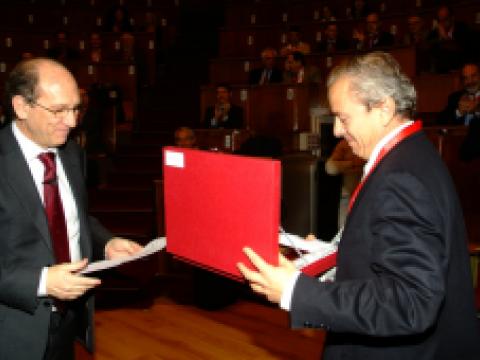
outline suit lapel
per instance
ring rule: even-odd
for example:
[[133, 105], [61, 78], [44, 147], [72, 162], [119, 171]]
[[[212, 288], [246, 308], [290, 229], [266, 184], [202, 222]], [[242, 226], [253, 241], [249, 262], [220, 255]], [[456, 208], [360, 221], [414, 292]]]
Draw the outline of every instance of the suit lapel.
[[50, 250], [52, 250], [50, 235], [44, 207], [27, 163], [19, 146], [13, 135], [11, 128], [7, 124], [7, 128], [2, 131], [0, 146], [0, 156], [5, 167], [5, 172], [3, 175], [10, 185], [12, 190], [16, 195], [26, 212], [40, 232], [42, 239]]
[[85, 194], [81, 191], [84, 187], [83, 173], [81, 167], [84, 165], [75, 160], [79, 158], [72, 153], [72, 148], [67, 146], [64, 147], [58, 149], [58, 154], [61, 159], [66, 176], [76, 203], [77, 212], [80, 224], [80, 245], [82, 257], [91, 257], [91, 251], [90, 240], [87, 233], [88, 225], [87, 212], [85, 200]]

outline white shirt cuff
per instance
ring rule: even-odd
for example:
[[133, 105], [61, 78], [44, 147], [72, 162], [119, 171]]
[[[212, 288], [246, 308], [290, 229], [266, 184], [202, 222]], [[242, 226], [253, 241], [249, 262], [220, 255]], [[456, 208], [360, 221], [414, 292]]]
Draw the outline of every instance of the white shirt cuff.
[[43, 267], [40, 276], [39, 287], [38, 285], [37, 296], [39, 297], [43, 297], [47, 296], [47, 291], [46, 287], [47, 275], [48, 268], [47, 267]]
[[295, 273], [289, 280], [284, 287], [280, 302], [280, 308], [287, 311], [290, 311], [291, 305], [291, 301], [295, 285], [301, 273], [300, 271], [296, 271]]

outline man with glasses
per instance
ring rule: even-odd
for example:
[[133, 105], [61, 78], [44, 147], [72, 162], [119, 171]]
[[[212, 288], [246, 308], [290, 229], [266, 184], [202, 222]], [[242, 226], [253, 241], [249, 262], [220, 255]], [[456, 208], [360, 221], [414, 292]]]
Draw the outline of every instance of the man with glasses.
[[463, 125], [468, 126], [474, 121], [480, 120], [480, 77], [479, 66], [474, 63], [467, 63], [462, 67], [461, 74], [462, 89], [451, 94], [449, 96], [447, 105], [444, 110], [440, 113], [438, 121], [440, 124], [449, 125]]
[[354, 154], [366, 161], [362, 180], [351, 196], [348, 216], [339, 240], [334, 282], [326, 282], [299, 272], [288, 259], [280, 256], [278, 266], [268, 264], [250, 248], [244, 250], [257, 270], [239, 263], [239, 269], [250, 283], [252, 289], [289, 312], [291, 325], [296, 328], [322, 328], [327, 330], [323, 360], [407, 360], [475, 360], [480, 353], [478, 322], [475, 315], [474, 298], [463, 215], [452, 180], [437, 151], [422, 131], [421, 123], [410, 120], [416, 106], [416, 92], [411, 81], [401, 72], [398, 62], [388, 53], [374, 52], [352, 58], [332, 70], [327, 81], [328, 98], [334, 119], [334, 134], [347, 140]]
[[114, 236], [87, 213], [87, 196], [84, 184], [84, 156], [77, 144], [66, 140], [72, 128], [76, 126], [77, 118], [81, 106], [78, 87], [74, 78], [63, 65], [53, 60], [38, 58], [21, 62], [11, 72], [6, 83], [7, 108], [11, 122], [0, 131], [0, 228], [1, 235], [0, 268], [0, 359], [30, 360], [35, 359], [74, 359], [74, 337], [79, 337], [92, 347], [93, 305], [89, 290], [101, 284], [99, 279], [78, 274], [92, 259], [106, 257], [111, 259], [133, 254], [142, 248], [134, 242]]

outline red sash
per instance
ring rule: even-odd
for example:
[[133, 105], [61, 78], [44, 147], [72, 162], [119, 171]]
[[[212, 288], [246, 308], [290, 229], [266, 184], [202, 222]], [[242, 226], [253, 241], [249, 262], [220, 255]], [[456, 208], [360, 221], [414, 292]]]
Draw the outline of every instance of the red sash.
[[382, 147], [374, 163], [369, 172], [365, 175], [352, 194], [349, 203], [349, 211], [350, 211], [360, 191], [370, 175], [384, 157], [399, 143], [405, 139], [418, 132], [422, 129], [422, 121], [415, 121], [415, 122], [401, 130], [399, 133]]

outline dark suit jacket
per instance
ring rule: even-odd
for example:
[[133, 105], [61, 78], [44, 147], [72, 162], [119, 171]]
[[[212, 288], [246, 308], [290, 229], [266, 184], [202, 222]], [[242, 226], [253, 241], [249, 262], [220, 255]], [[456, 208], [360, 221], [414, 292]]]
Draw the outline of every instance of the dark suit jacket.
[[358, 50], [366, 50], [379, 49], [392, 46], [394, 45], [395, 40], [394, 36], [390, 33], [385, 31], [381, 31], [370, 47], [370, 40], [367, 34], [363, 42], [360, 42], [356, 39], [353, 40], [352, 48]]
[[[249, 84], [252, 85], [258, 85], [262, 76], [263, 72], [266, 69], [262, 68], [258, 68], [251, 70], [249, 74]], [[265, 84], [270, 83], [281, 83], [283, 79], [282, 76], [282, 72], [279, 68], [274, 68], [271, 70], [271, 74], [268, 82], [265, 82]]]
[[427, 40], [428, 41], [432, 64], [432, 70], [441, 73], [445, 73], [455, 69], [459, 69], [465, 61], [476, 61], [476, 59], [478, 48], [478, 41], [475, 35], [465, 23], [456, 21], [453, 30], [452, 39], [448, 40], [442, 39], [439, 34], [438, 28], [433, 29], [429, 34]]
[[231, 104], [227, 119], [224, 121], [222, 121], [215, 126], [213, 126], [211, 121], [214, 116], [214, 106], [211, 106], [206, 109], [204, 119], [204, 124], [206, 128], [216, 128], [235, 129], [239, 129], [243, 128], [244, 124], [243, 115], [243, 108], [237, 105]]
[[458, 104], [462, 96], [466, 93], [465, 90], [459, 90], [449, 95], [447, 105], [443, 111], [439, 114], [437, 122], [443, 125], [465, 125], [465, 115], [457, 118], [456, 113], [457, 108], [458, 110]]
[[348, 41], [340, 37], [336, 39], [335, 43], [329, 43], [326, 39], [318, 43], [317, 47], [316, 48], [316, 52], [323, 53], [332, 53], [340, 51], [345, 51], [349, 49], [350, 45]]
[[[0, 206], [0, 230], [1, 234], [0, 269], [0, 359], [32, 360], [41, 359], [45, 351], [49, 327], [52, 299], [37, 297], [41, 269], [55, 263], [45, 211], [28, 166], [9, 124], [0, 130]], [[93, 219], [87, 216], [87, 196], [84, 184], [84, 163], [83, 154], [75, 143], [70, 142], [58, 150], [76, 202], [80, 224], [80, 245], [82, 257], [92, 259], [95, 253], [103, 253], [103, 246], [113, 236]], [[80, 329], [81, 336], [89, 345], [93, 347], [92, 326], [93, 305], [87, 296], [74, 302], [67, 302], [67, 311], [73, 311], [86, 327]]]
[[465, 161], [469, 161], [480, 158], [480, 116], [473, 119], [468, 127], [468, 131], [462, 144], [460, 148], [460, 158]]
[[323, 359], [393, 360], [398, 359], [432, 360], [463, 359], [477, 359], [480, 352], [478, 327], [473, 302], [474, 298], [465, 231], [462, 213], [452, 181], [436, 150], [422, 132], [411, 136], [396, 146], [379, 164], [361, 190], [347, 220], [339, 246], [336, 282], [322, 284], [316, 279], [301, 274], [294, 290], [291, 307], [291, 322], [294, 327], [322, 327], [329, 330]]

